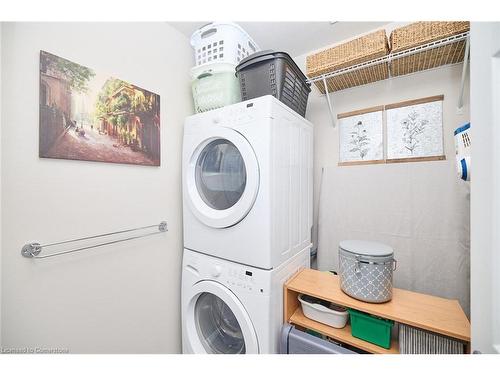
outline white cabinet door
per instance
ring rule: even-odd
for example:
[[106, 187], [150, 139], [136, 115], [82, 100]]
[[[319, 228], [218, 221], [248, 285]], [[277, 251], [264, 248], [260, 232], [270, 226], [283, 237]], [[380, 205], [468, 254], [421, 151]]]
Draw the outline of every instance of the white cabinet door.
[[500, 353], [500, 152], [500, 23], [479, 23], [471, 24], [471, 115], [473, 176], [471, 183], [471, 306], [472, 350], [484, 353]]

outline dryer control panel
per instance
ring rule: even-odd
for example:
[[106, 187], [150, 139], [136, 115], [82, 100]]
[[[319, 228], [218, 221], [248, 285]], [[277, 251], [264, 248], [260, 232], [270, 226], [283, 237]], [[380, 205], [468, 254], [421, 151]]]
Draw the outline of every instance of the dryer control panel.
[[202, 126], [206, 127], [207, 125], [216, 126], [224, 126], [233, 128], [236, 124], [240, 126], [256, 120], [256, 119], [270, 116], [269, 110], [270, 104], [265, 98], [258, 98], [252, 99], [205, 112], [199, 113], [188, 117], [187, 122], [196, 127], [198, 126]]
[[253, 110], [254, 103], [249, 101], [247, 102], [241, 103], [238, 105], [231, 106], [224, 108], [226, 112], [218, 116], [214, 116], [214, 121], [218, 120], [218, 124], [224, 126], [234, 126], [235, 124], [242, 125], [249, 122], [253, 121], [255, 118], [255, 114]]

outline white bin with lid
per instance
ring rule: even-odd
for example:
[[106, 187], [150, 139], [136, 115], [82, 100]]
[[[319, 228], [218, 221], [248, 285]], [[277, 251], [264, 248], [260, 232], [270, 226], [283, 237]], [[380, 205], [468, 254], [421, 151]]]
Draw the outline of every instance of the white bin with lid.
[[366, 302], [377, 303], [381, 303], [386, 302], [392, 299], [393, 279], [393, 272], [396, 268], [396, 262], [393, 249], [389, 246], [378, 242], [355, 240], [346, 240], [339, 243], [339, 273], [341, 289], [347, 294], [352, 297]]

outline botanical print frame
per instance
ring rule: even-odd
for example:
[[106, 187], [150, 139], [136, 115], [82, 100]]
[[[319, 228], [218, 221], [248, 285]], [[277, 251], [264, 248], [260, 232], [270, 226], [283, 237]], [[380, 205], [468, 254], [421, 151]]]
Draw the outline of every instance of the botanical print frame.
[[443, 103], [444, 95], [430, 97], [386, 105], [387, 149], [387, 162], [400, 162], [417, 161], [440, 160], [444, 159], [443, 128]]
[[382, 163], [384, 162], [383, 135], [383, 105], [362, 110], [340, 114], [336, 117], [339, 119], [339, 165], [352, 165]]
[[52, 158], [160, 166], [160, 96], [147, 90], [44, 51], [40, 51], [39, 116], [39, 157], [44, 158]]

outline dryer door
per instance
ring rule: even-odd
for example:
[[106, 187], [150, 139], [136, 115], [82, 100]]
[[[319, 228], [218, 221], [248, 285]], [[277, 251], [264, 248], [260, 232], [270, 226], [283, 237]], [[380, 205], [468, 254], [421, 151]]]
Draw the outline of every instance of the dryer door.
[[256, 156], [249, 142], [238, 132], [228, 128], [220, 127], [208, 136], [200, 134], [198, 145], [191, 156], [186, 172], [185, 181], [187, 185], [188, 201], [191, 209], [195, 216], [206, 225], [216, 228], [224, 228], [234, 225], [244, 218], [253, 206], [259, 187], [259, 170]]
[[227, 288], [217, 282], [211, 281], [201, 281], [194, 285], [189, 294], [185, 322], [188, 339], [195, 354], [199, 353], [220, 354], [255, 354], [259, 353], [257, 338], [254, 328], [249, 316], [244, 307], [235, 295]]

